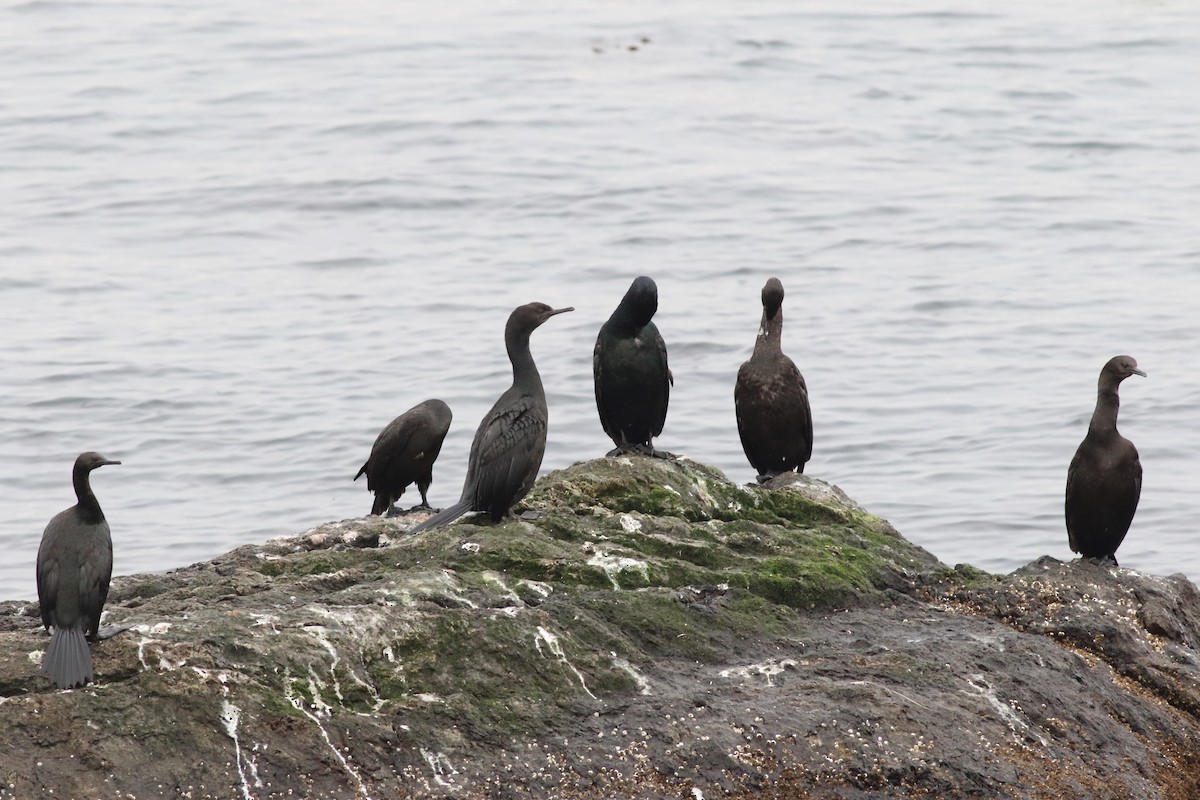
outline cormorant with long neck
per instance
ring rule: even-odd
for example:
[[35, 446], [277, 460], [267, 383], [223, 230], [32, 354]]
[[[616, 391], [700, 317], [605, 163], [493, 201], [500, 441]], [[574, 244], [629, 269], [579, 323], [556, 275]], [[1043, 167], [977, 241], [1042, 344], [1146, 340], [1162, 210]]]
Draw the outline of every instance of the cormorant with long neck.
[[37, 581], [41, 618], [51, 637], [42, 661], [41, 671], [61, 689], [81, 686], [94, 679], [93, 661], [85, 639], [96, 640], [102, 610], [108, 594], [112, 569], [112, 546], [109, 526], [90, 484], [90, 473], [100, 466], [121, 464], [93, 452], [85, 452], [76, 459], [73, 469], [73, 483], [78, 503], [54, 516], [45, 529], [37, 555]]
[[745, 454], [757, 473], [758, 482], [763, 483], [779, 474], [791, 470], [802, 472], [811, 455], [813, 439], [811, 412], [805, 380], [793, 361], [781, 351], [783, 285], [777, 278], [769, 278], [761, 293], [763, 312], [760, 327], [752, 356], [738, 370], [734, 395], [738, 431]]
[[1096, 404], [1087, 433], [1077, 450], [1068, 469], [1065, 500], [1065, 518], [1071, 550], [1084, 557], [1117, 564], [1115, 553], [1127, 533], [1137, 508], [1142, 482], [1142, 470], [1136, 446], [1119, 434], [1116, 426], [1119, 408], [1118, 388], [1123, 380], [1132, 375], [1146, 376], [1129, 355], [1118, 355], [1109, 360], [1100, 372]]
[[575, 310], [571, 307], [556, 309], [542, 303], [529, 303], [515, 309], [510, 315], [505, 328], [505, 342], [513, 373], [513, 382], [483, 418], [474, 436], [470, 451], [467, 472], [460, 500], [411, 529], [415, 532], [442, 526], [469, 512], [486, 512], [497, 522], [533, 487], [544, 454], [547, 433], [548, 413], [543, 385], [529, 346], [531, 333], [552, 316]]
[[593, 354], [593, 368], [596, 403], [603, 429], [616, 446], [607, 456], [631, 452], [673, 459], [672, 454], [654, 449], [652, 438], [660, 435], [664, 427], [673, 376], [668, 367], [666, 345], [652, 319], [658, 308], [658, 294], [655, 282], [650, 277], [642, 276], [635, 279], [613, 313], [600, 329]]
[[427, 493], [432, 481], [432, 467], [439, 454], [452, 420], [452, 414], [447, 404], [438, 399], [429, 399], [415, 406], [396, 418], [381, 431], [373, 444], [369, 458], [355, 476], [354, 481], [364, 474], [367, 478], [367, 488], [375, 494], [371, 514], [391, 516], [395, 513], [394, 505], [409, 485], [415, 481], [421, 497], [421, 503], [416, 509], [428, 509]]

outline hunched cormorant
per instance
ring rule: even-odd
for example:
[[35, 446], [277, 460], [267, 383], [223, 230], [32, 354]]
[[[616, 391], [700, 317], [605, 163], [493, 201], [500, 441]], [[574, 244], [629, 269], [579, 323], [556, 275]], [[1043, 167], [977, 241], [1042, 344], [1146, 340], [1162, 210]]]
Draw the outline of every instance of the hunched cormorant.
[[762, 483], [779, 474], [791, 470], [802, 472], [811, 455], [813, 438], [811, 412], [805, 380], [793, 361], [781, 351], [783, 285], [777, 278], [769, 278], [761, 293], [763, 312], [759, 331], [752, 356], [739, 367], [734, 394], [736, 417], [740, 439], [747, 458], [757, 471], [757, 481]]
[[673, 454], [654, 449], [652, 439], [660, 434], [664, 426], [673, 376], [668, 367], [666, 346], [652, 319], [658, 308], [657, 286], [651, 278], [642, 276], [635, 279], [614, 312], [600, 329], [593, 354], [593, 368], [596, 403], [603, 429], [616, 446], [607, 456], [631, 452], [673, 459]]
[[78, 503], [53, 517], [44, 531], [37, 557], [37, 581], [41, 618], [51, 637], [41, 664], [41, 671], [62, 690], [82, 685], [94, 679], [93, 661], [85, 638], [96, 641], [102, 609], [108, 594], [112, 569], [112, 546], [109, 526], [90, 484], [90, 471], [104, 465], [116, 465], [122, 462], [107, 459], [96, 452], [85, 452], [76, 459], [73, 469], [73, 483]]
[[429, 509], [427, 493], [432, 481], [432, 467], [439, 453], [452, 420], [452, 414], [447, 404], [438, 399], [429, 399], [415, 406], [396, 418], [383, 429], [375, 440], [369, 457], [355, 476], [354, 480], [366, 474], [368, 490], [376, 494], [370, 514], [391, 516], [395, 513], [394, 504], [402, 495], [407, 487], [415, 481], [421, 497], [421, 503], [416, 509]]
[[548, 414], [544, 389], [529, 347], [530, 334], [553, 315], [574, 311], [573, 307], [555, 309], [543, 303], [530, 303], [516, 308], [509, 316], [505, 330], [505, 342], [513, 373], [513, 384], [503, 393], [480, 423], [471, 445], [466, 476], [460, 500], [413, 528], [412, 533], [446, 525], [467, 512], [487, 512], [494, 521], [499, 521], [515, 503], [524, 497], [534, 484], [545, 451]]
[[1135, 446], [1118, 433], [1116, 425], [1119, 408], [1118, 387], [1123, 380], [1132, 375], [1146, 376], [1129, 355], [1118, 355], [1109, 360], [1100, 372], [1096, 404], [1087, 433], [1077, 450], [1068, 469], [1065, 500], [1065, 518], [1071, 550], [1086, 558], [1117, 564], [1115, 553], [1127, 533], [1137, 508], [1142, 482], [1142, 469]]

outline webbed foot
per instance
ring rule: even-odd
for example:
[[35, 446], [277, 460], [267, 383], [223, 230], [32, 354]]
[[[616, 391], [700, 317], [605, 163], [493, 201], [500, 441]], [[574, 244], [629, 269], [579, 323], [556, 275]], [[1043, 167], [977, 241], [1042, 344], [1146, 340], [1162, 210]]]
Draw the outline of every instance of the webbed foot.
[[117, 635], [130, 629], [130, 626], [122, 625], [115, 625], [100, 628], [91, 640], [94, 641], [101, 641]]

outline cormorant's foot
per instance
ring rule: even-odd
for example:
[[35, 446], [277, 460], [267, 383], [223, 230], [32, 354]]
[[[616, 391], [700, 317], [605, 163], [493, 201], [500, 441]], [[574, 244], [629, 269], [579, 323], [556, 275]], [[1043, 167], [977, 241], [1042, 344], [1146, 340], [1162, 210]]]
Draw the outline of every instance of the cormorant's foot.
[[128, 630], [130, 630], [130, 626], [122, 625], [116, 625], [112, 626], [108, 626], [99, 629], [91, 641], [101, 641], [110, 638]]
[[1119, 566], [1114, 554], [1107, 554], [1107, 555], [1096, 557], [1097, 556], [1085, 557], [1080, 559], [1101, 566]]
[[652, 444], [642, 443], [623, 443], [607, 453], [605, 456], [610, 458], [622, 455], [633, 454], [643, 455], [649, 457], [673, 460], [677, 459], [676, 455], [667, 451], [661, 450], [654, 448]]
[[417, 511], [431, 511], [433, 510], [430, 505], [426, 502], [418, 504], [410, 508], [405, 512], [401, 512], [406, 514]]
[[769, 488], [778, 488], [791, 485], [796, 483], [795, 477], [801, 473], [795, 470], [782, 470], [771, 472], [763, 473], [756, 476], [756, 480], [758, 484]]
[[530, 509], [527, 509], [516, 516], [520, 519], [526, 521], [533, 521], [538, 519], [542, 516], [542, 512]]
[[398, 511], [391, 516], [398, 517], [405, 517], [411, 514], [419, 514], [423, 515], [427, 518], [438, 513], [443, 509], [437, 508], [433, 508], [427, 505], [424, 506], [415, 506], [406, 510]]

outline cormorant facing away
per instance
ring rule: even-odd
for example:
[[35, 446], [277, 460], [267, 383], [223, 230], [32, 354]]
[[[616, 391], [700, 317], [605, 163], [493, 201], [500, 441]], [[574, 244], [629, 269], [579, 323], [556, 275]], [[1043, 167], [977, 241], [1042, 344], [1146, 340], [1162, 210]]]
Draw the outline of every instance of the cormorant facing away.
[[593, 357], [595, 397], [602, 427], [617, 447], [608, 456], [631, 452], [673, 459], [673, 454], [653, 448], [652, 439], [660, 434], [664, 426], [673, 376], [668, 367], [666, 345], [652, 319], [658, 308], [657, 286], [651, 278], [642, 276], [635, 279], [614, 312], [599, 331]]
[[513, 373], [513, 384], [499, 398], [477, 428], [470, 450], [467, 472], [460, 500], [413, 528], [415, 532], [442, 526], [469, 512], [486, 512], [497, 522], [532, 488], [542, 461], [546, 443], [548, 412], [543, 386], [529, 347], [530, 334], [552, 316], [575, 310], [571, 307], [554, 309], [544, 303], [529, 303], [515, 309], [508, 319], [505, 330], [505, 342]]
[[73, 482], [78, 504], [55, 515], [45, 529], [37, 555], [37, 581], [41, 618], [47, 630], [53, 629], [41, 666], [41, 671], [62, 690], [82, 685], [94, 679], [93, 661], [85, 638], [96, 641], [102, 609], [108, 594], [112, 569], [112, 547], [109, 527], [102, 510], [90, 486], [89, 474], [97, 467], [122, 463], [107, 459], [95, 452], [85, 452], [76, 459], [73, 470]]
[[1142, 482], [1142, 469], [1135, 446], [1118, 433], [1116, 425], [1119, 407], [1118, 387], [1130, 375], [1146, 376], [1129, 355], [1118, 355], [1109, 360], [1100, 372], [1096, 406], [1086, 435], [1073, 457], [1068, 470], [1065, 500], [1065, 518], [1071, 550], [1084, 557], [1117, 564], [1115, 553], [1128, 531], [1138, 504]]
[[429, 399], [415, 406], [396, 418], [381, 431], [373, 444], [369, 458], [355, 476], [354, 481], [365, 473], [368, 490], [376, 494], [370, 514], [391, 516], [395, 513], [394, 504], [402, 495], [408, 486], [415, 481], [421, 497], [421, 503], [416, 509], [428, 509], [427, 493], [432, 481], [432, 466], [438, 456], [452, 419], [452, 414], [447, 404], [438, 399]]
[[805, 380], [793, 361], [781, 351], [783, 285], [777, 278], [769, 278], [762, 291], [763, 314], [752, 357], [739, 367], [734, 394], [736, 417], [741, 443], [748, 459], [757, 472], [757, 480], [762, 483], [779, 474], [791, 470], [802, 472], [811, 455], [813, 438], [811, 412]]

